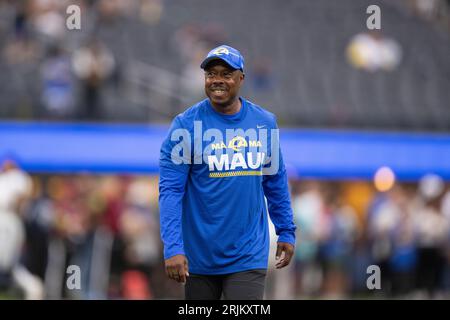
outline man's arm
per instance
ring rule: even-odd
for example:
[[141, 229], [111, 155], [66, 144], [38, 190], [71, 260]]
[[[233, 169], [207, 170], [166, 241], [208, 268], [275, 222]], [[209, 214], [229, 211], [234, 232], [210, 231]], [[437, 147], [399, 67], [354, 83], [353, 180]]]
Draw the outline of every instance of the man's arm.
[[161, 148], [160, 159], [159, 201], [160, 215], [160, 224], [161, 238], [164, 245], [164, 254], [166, 269], [166, 273], [168, 277], [179, 282], [186, 282], [185, 278], [188, 273], [188, 267], [187, 260], [185, 256], [182, 231], [182, 203], [184, 195], [186, 183], [190, 168], [189, 163], [174, 163], [173, 158], [172, 151], [177, 142], [171, 140], [172, 133], [176, 130], [182, 128], [177, 117], [172, 124], [168, 137], [163, 143]]
[[295, 235], [296, 227], [293, 221], [293, 216], [288, 185], [287, 176], [280, 148], [278, 143], [278, 148], [274, 151], [278, 153], [278, 171], [272, 175], [263, 175], [263, 189], [267, 200], [269, 215], [275, 227], [276, 234], [279, 236], [277, 243], [276, 258], [278, 261], [284, 251], [284, 258], [276, 264], [276, 268], [283, 268], [289, 264], [294, 252], [295, 242]]

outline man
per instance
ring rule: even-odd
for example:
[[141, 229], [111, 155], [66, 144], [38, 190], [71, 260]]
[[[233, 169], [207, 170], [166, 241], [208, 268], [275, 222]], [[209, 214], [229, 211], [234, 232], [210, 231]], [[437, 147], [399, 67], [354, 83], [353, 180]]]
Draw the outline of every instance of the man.
[[7, 158], [0, 162], [0, 291], [15, 291], [11, 288], [19, 288], [23, 294], [25, 299], [44, 299], [44, 287], [41, 279], [29, 272], [20, 262], [21, 251], [25, 241], [25, 229], [23, 221], [23, 213], [26, 203], [32, 195], [32, 181], [30, 176], [24, 171], [20, 169], [13, 157], [5, 157]]
[[275, 116], [240, 96], [239, 91], [244, 81], [244, 59], [237, 49], [223, 45], [212, 50], [200, 66], [205, 72], [205, 92], [208, 98], [196, 104], [175, 118], [168, 135], [161, 148], [160, 163], [160, 194], [161, 236], [163, 241], [166, 272], [169, 278], [185, 284], [185, 299], [251, 299], [262, 299], [268, 262], [269, 244], [268, 221], [265, 196], [267, 200], [269, 215], [275, 226], [278, 237], [276, 256], [278, 269], [287, 266], [292, 258], [295, 242], [295, 232], [285, 169], [278, 143], [277, 126]]

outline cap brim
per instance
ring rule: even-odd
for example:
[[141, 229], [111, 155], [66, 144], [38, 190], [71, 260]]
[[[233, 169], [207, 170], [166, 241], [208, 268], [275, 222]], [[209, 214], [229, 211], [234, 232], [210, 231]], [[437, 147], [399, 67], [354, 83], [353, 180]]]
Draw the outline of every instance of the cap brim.
[[215, 60], [220, 60], [227, 64], [230, 67], [235, 70], [240, 70], [240, 68], [234, 65], [229, 63], [229, 62], [224, 59], [220, 57], [214, 56], [206, 58], [201, 64], [200, 67], [203, 69], [211, 62]]

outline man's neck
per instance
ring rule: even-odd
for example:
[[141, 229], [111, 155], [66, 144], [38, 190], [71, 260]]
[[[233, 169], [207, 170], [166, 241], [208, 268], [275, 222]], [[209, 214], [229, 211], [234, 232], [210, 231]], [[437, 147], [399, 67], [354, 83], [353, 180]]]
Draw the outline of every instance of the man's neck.
[[212, 103], [211, 104], [216, 111], [222, 114], [228, 115], [232, 115], [238, 113], [240, 110], [242, 106], [241, 100], [238, 98], [237, 98], [230, 104], [225, 106], [221, 105], [217, 106]]

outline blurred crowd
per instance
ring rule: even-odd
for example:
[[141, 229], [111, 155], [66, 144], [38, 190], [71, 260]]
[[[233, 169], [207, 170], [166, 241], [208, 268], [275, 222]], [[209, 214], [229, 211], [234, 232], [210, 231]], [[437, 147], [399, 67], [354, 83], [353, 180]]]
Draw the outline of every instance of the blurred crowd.
[[[450, 193], [441, 177], [428, 174], [417, 183], [398, 183], [387, 192], [375, 192], [373, 187], [366, 183], [301, 182], [295, 185], [293, 197], [293, 207], [296, 221], [299, 228], [299, 243], [296, 249], [296, 295], [338, 298], [358, 297], [401, 298], [448, 298], [450, 290]], [[379, 266], [381, 273], [381, 289], [368, 291], [367, 280], [371, 273], [366, 269], [371, 265]]]
[[[0, 0], [0, 66], [13, 76], [10, 85], [3, 89], [18, 93], [18, 97], [11, 97], [12, 101], [5, 101], [5, 109], [0, 111], [10, 118], [61, 120], [106, 120], [105, 110], [108, 106], [105, 96], [105, 89], [117, 90], [120, 76], [120, 60], [110, 47], [98, 35], [103, 27], [111, 28], [116, 22], [127, 17], [136, 16], [148, 24], [157, 23], [162, 10], [161, 0], [120, 1], [90, 0], [32, 0], [18, 1]], [[69, 15], [66, 11], [69, 5], [76, 5], [80, 8], [81, 30], [69, 30], [65, 23]]]
[[[238, 10], [231, 5], [224, 8], [218, 0], [206, 9], [198, 2], [180, 3], [161, 0], [0, 0], [0, 81], [6, 83], [0, 89], [0, 118], [13, 119], [88, 121], [167, 122], [187, 106], [203, 98], [203, 75], [198, 64], [209, 50], [219, 44], [228, 43], [240, 48], [246, 58], [246, 84], [242, 93], [275, 113], [283, 125], [384, 126], [399, 125], [414, 128], [423, 127], [432, 130], [447, 128], [446, 118], [438, 115], [446, 113], [441, 103], [446, 97], [445, 85], [447, 80], [446, 63], [450, 8], [447, 0], [400, 0], [383, 2], [383, 30], [368, 32], [364, 22], [366, 9], [347, 0], [340, 11], [323, 1], [316, 6], [305, 0], [292, 1], [278, 7], [277, 1], [247, 2]], [[71, 15], [65, 11], [70, 4], [79, 6], [81, 13], [81, 30], [69, 30], [65, 20]], [[423, 86], [423, 72], [432, 80], [426, 82], [434, 94], [424, 95], [425, 103], [409, 103], [409, 97]], [[427, 28], [442, 19], [448, 23], [441, 38]], [[414, 49], [416, 42], [410, 35], [414, 33], [419, 41], [421, 33], [434, 47]], [[417, 111], [432, 108], [438, 111], [427, 112], [418, 120], [408, 118]], [[248, 9], [253, 11], [251, 28], [245, 24]], [[379, 98], [386, 105], [386, 110], [374, 106]], [[400, 115], [395, 120], [390, 110], [397, 109]], [[282, 24], [273, 25], [268, 22], [281, 20], [277, 15], [284, 19]], [[375, 117], [365, 118], [368, 112], [380, 113]], [[297, 72], [292, 72], [291, 61], [295, 61]], [[407, 80], [397, 81], [401, 73]], [[397, 89], [399, 82], [406, 88]], [[431, 59], [432, 54], [438, 55], [438, 59]], [[369, 87], [379, 88], [375, 93]], [[347, 16], [339, 17], [344, 11]], [[362, 15], [355, 15], [359, 9]]]
[[[183, 298], [182, 287], [165, 276], [159, 231], [158, 210], [158, 176], [96, 176], [87, 174], [73, 175], [30, 175], [19, 169], [13, 160], [3, 161], [0, 180], [0, 297], [20, 297], [30, 299], [160, 299]], [[266, 297], [271, 299], [348, 298], [450, 298], [450, 189], [440, 177], [429, 174], [417, 183], [398, 183], [389, 191], [379, 192], [368, 182], [325, 182], [305, 180], [290, 180], [295, 223], [298, 227], [298, 239], [293, 263], [286, 269], [274, 271], [274, 251], [271, 255]], [[371, 264], [380, 267], [380, 289], [370, 290], [367, 286], [368, 268]], [[77, 266], [80, 270], [80, 287], [75, 289], [69, 285], [71, 275], [69, 266]], [[276, 238], [271, 227], [272, 252]]]
[[[2, 237], [0, 253], [0, 292], [6, 296], [40, 299], [112, 299], [116, 298], [133, 299], [148, 299], [174, 295], [171, 291], [178, 289], [165, 281], [162, 262], [157, 205], [157, 177], [128, 177], [80, 175], [74, 176], [30, 176], [18, 168], [13, 161], [5, 161], [0, 176], [0, 237]], [[80, 268], [80, 287], [71, 291], [67, 283], [71, 274], [67, 268], [72, 265]], [[28, 281], [15, 276], [15, 268], [27, 273]]]
[[[174, 102], [169, 99], [174, 96], [177, 103], [182, 102], [184, 107], [203, 97], [203, 76], [199, 67], [200, 62], [211, 48], [227, 41], [224, 29], [218, 24], [189, 22], [183, 23], [169, 36], [158, 35], [164, 42], [156, 43], [159, 39], [147, 39], [148, 31], [155, 32], [153, 28], [159, 24], [164, 10], [164, 0], [129, 0], [125, 1], [109, 0], [31, 0], [20, 1], [0, 0], [0, 68], [6, 76], [11, 73], [12, 81], [0, 93], [4, 106], [0, 111], [0, 117], [26, 119], [97, 121], [120, 120], [143, 121], [148, 109], [157, 109], [157, 113], [150, 115], [157, 118], [158, 113], [168, 113]], [[81, 16], [81, 30], [69, 30], [65, 23], [69, 15], [66, 11], [69, 5], [79, 5]], [[127, 114], [119, 113], [125, 103], [129, 106]], [[124, 34], [117, 29], [123, 25]], [[143, 39], [136, 39], [136, 31]], [[163, 101], [158, 97], [165, 94]]]
[[380, 32], [376, 30], [372, 30], [374, 31], [361, 33], [354, 36], [351, 40], [347, 48], [347, 57], [350, 64], [356, 68], [365, 70], [370, 72], [374, 72], [378, 70], [385, 70], [387, 71], [395, 69], [399, 64], [401, 60], [402, 52], [400, 44], [396, 41], [385, 36]]

